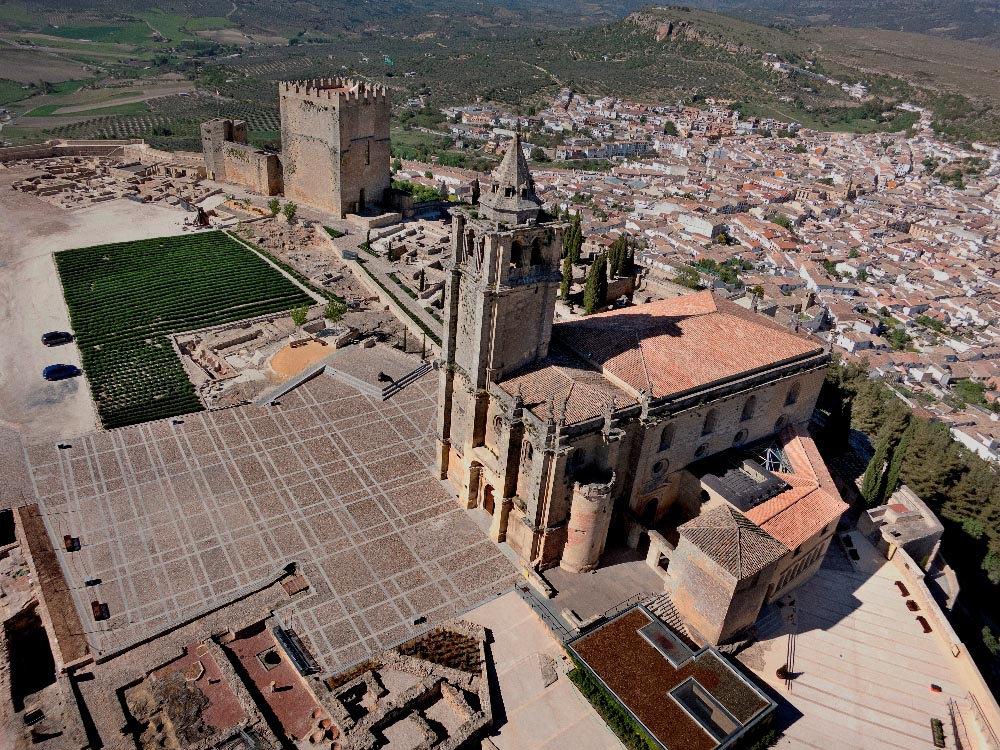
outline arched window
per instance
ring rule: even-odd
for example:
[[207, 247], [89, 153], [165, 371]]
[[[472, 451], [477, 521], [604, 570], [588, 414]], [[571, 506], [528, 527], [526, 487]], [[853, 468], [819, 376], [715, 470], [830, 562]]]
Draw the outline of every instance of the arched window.
[[714, 432], [716, 428], [717, 418], [717, 412], [713, 409], [706, 414], [703, 425], [701, 435], [708, 435]]
[[522, 445], [522, 456], [525, 462], [530, 463], [533, 457], [533, 446], [529, 441], [525, 440]]
[[669, 461], [666, 459], [660, 459], [653, 464], [652, 469], [653, 474], [657, 476], [661, 475], [666, 472], [669, 467]]
[[668, 424], [663, 429], [660, 435], [659, 446], [659, 451], [663, 451], [670, 448], [674, 437], [674, 424]]
[[534, 266], [543, 265], [543, 258], [541, 242], [540, 238], [535, 238], [531, 244], [531, 252], [530, 265]]
[[801, 388], [799, 383], [795, 382], [790, 388], [786, 396], [785, 403], [786, 406], [792, 405], [796, 403], [799, 397]]
[[648, 527], [652, 526], [655, 522], [658, 510], [658, 500], [655, 497], [646, 503], [642, 512], [642, 524]]
[[789, 417], [786, 415], [781, 415], [776, 421], [774, 425], [774, 431], [778, 432], [785, 428], [789, 423]]
[[734, 437], [733, 444], [734, 446], [738, 445], [742, 443], [747, 439], [748, 433], [746, 429], [740, 429]]
[[740, 421], [745, 422], [751, 420], [754, 415], [756, 404], [756, 399], [754, 396], [750, 396], [745, 402], [743, 406]]
[[702, 444], [696, 449], [695, 454], [695, 458], [700, 458], [704, 456], [708, 453], [709, 448], [708, 444]]
[[515, 240], [511, 245], [510, 258], [511, 266], [515, 268], [521, 268], [523, 261], [523, 247], [519, 241]]
[[493, 418], [493, 428], [495, 432], [499, 435], [502, 431], [503, 427], [503, 422], [502, 417], [498, 415]]

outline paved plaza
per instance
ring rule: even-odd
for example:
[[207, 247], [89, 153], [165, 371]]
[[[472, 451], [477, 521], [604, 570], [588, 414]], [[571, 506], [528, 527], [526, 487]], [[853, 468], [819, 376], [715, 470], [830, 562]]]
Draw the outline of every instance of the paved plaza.
[[[863, 571], [853, 567], [835, 542], [817, 575], [788, 595], [794, 606], [765, 608], [757, 627], [762, 643], [740, 658], [788, 704], [780, 705], [775, 722], [785, 733], [777, 747], [824, 750], [835, 747], [841, 750], [908, 750], [921, 747], [932, 748], [930, 718], [939, 718], [950, 728], [948, 699], [965, 697], [952, 657], [935, 633], [925, 634], [894, 584], [899, 577], [896, 567], [882, 559], [856, 532], [851, 536], [862, 553]], [[792, 670], [797, 676], [788, 684], [776, 678], [775, 670], [787, 661], [790, 632], [794, 649]], [[942, 693], [931, 692], [931, 683], [941, 687]]]
[[[499, 750], [624, 750], [621, 743], [560, 668], [566, 655], [562, 645], [516, 592], [511, 592], [466, 614], [464, 618], [490, 629], [492, 636], [490, 650], [500, 696], [493, 698], [497, 729], [491, 740]], [[557, 680], [547, 686], [540, 665], [544, 660], [556, 665]]]
[[[62, 449], [51, 443], [26, 447], [32, 481], [95, 654], [108, 653], [263, 585], [291, 561], [299, 563], [310, 584], [308, 594], [287, 604], [277, 613], [285, 625], [297, 629], [324, 671], [334, 672], [512, 588], [516, 570], [430, 472], [437, 380], [428, 374], [384, 403], [325, 373], [281, 398], [276, 406], [248, 406], [199, 414], [83, 436]], [[92, 600], [108, 603], [111, 619], [96, 622], [90, 609]], [[65, 535], [80, 538], [80, 550], [67, 553], [61, 543]], [[101, 579], [98, 586], [84, 586], [87, 579]]]

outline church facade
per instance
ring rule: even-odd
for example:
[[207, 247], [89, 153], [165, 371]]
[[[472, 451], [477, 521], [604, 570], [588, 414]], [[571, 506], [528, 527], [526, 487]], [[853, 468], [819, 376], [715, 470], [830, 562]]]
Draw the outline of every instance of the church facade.
[[597, 567], [607, 546], [615, 544], [639, 548], [661, 577], [681, 620], [696, 641], [720, 644], [752, 626], [763, 603], [781, 596], [817, 570], [845, 506], [806, 430], [830, 359], [827, 349], [707, 291], [660, 302], [554, 323], [564, 223], [545, 219], [519, 141], [514, 141], [478, 206], [454, 209], [446, 294], [438, 425], [438, 466], [468, 507], [490, 514], [492, 539], [510, 545], [526, 566], [584, 572]]

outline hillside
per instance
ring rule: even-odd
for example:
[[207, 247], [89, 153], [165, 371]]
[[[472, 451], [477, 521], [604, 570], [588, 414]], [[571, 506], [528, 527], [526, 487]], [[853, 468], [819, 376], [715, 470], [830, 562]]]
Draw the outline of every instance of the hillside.
[[[376, 31], [385, 10], [373, 10], [364, 32], [289, 32], [290, 23], [314, 6], [301, 2], [271, 25], [261, 14], [271, 0], [231, 5], [229, 16], [194, 16], [143, 9], [141, 0], [132, 9], [110, 17], [105, 11], [79, 11], [72, 26], [57, 12], [36, 14], [31, 25], [5, 5], [7, 24], [37, 30], [0, 32], [0, 40], [19, 44], [18, 55], [36, 57], [37, 79], [44, 80], [54, 59], [90, 64], [91, 75], [111, 75], [115, 81], [180, 74], [196, 84], [202, 96], [152, 98], [137, 111], [113, 111], [94, 105], [94, 114], [57, 120], [64, 94], [58, 91], [41, 96], [12, 92], [13, 108], [33, 114], [4, 129], [5, 139], [36, 140], [40, 137], [149, 137], [163, 147], [196, 148], [199, 120], [220, 114], [248, 119], [253, 136], [262, 142], [277, 138], [276, 81], [336, 74], [358, 75], [387, 84], [398, 102], [421, 93], [431, 107], [471, 101], [477, 96], [525, 108], [536, 107], [563, 86], [588, 96], [612, 95], [645, 100], [695, 102], [714, 97], [736, 101], [747, 115], [771, 116], [816, 128], [864, 132], [905, 130], [914, 120], [893, 107], [905, 100], [932, 108], [941, 131], [955, 139], [997, 139], [1000, 51], [976, 45], [895, 32], [838, 28], [776, 28], [725, 15], [678, 7], [645, 8], [620, 19], [594, 25], [545, 30], [518, 23], [486, 25], [483, 15], [440, 18], [429, 10], [454, 4], [454, 0], [402, 4], [402, 10], [434, 17], [398, 32]], [[768, 53], [813, 73], [849, 82], [864, 81], [873, 95], [866, 101], [853, 100], [839, 87], [805, 75], [780, 73], [764, 63]], [[474, 7], [508, 13], [521, 0]], [[628, 0], [614, 0], [609, 4], [594, 4], [595, 12], [621, 7]], [[568, 2], [563, 12], [576, 12], [588, 6]], [[82, 93], [76, 95], [73, 105], [92, 103]], [[252, 14], [253, 24], [239, 22], [240, 14]], [[208, 0], [204, 12], [223, 13]], [[352, 12], [364, 16], [370, 9], [365, 4]], [[35, 81], [28, 72], [17, 80]]]
[[737, 15], [764, 24], [779, 24], [789, 26], [837, 26], [882, 29], [934, 35], [984, 44], [995, 47], [1000, 46], [1000, 6], [993, 0], [871, 0], [867, 2], [845, 2], [841, 0], [692, 0], [691, 5], [707, 10]]

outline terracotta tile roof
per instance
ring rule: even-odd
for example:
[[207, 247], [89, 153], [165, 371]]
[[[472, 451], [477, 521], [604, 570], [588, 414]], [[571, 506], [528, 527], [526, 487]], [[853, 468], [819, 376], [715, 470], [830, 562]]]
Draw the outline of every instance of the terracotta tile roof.
[[614, 385], [586, 363], [569, 353], [554, 349], [542, 362], [524, 369], [498, 384], [511, 395], [515, 395], [520, 387], [525, 406], [541, 419], [546, 419], [548, 412], [548, 403], [552, 404], [557, 415], [565, 402], [567, 423], [572, 424], [603, 415], [605, 405], [614, 399], [616, 408], [622, 408], [636, 403], [636, 398]]
[[837, 521], [848, 506], [842, 499], [812, 439], [802, 427], [787, 429], [782, 435], [784, 451], [793, 468], [793, 474], [775, 473], [782, 479], [792, 485], [790, 489], [747, 511], [747, 518], [790, 549], [794, 549], [828, 525]]
[[764, 530], [749, 520], [743, 513], [730, 505], [720, 505], [686, 522], [677, 528], [681, 535], [738, 579], [751, 577], [789, 552], [788, 549]]
[[553, 340], [571, 349], [602, 370], [611, 379], [637, 392], [652, 386], [654, 397], [663, 397], [728, 379], [787, 360], [822, 352], [822, 345], [790, 332], [774, 322], [715, 295], [710, 290], [663, 301], [604, 313], [556, 324], [553, 330]]

